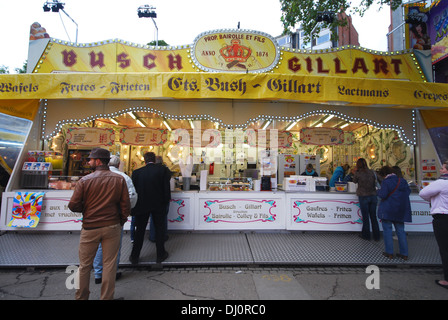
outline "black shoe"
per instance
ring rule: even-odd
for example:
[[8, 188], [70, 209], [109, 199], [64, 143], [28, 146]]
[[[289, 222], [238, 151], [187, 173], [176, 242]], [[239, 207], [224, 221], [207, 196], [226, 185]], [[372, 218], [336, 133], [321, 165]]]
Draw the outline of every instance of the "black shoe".
[[165, 252], [162, 256], [157, 258], [156, 262], [159, 263], [163, 262], [164, 261], [168, 258], [169, 255], [168, 252], [165, 251]]
[[137, 265], [139, 261], [139, 258], [134, 257], [130, 256], [129, 259], [130, 263], [133, 265]]
[[394, 257], [394, 255], [392, 254], [388, 254], [390, 253], [383, 252], [383, 254], [382, 252], [383, 256], [389, 259], [393, 259]]
[[359, 234], [358, 237], [364, 240], [369, 241], [370, 241], [370, 236], [369, 238], [365, 237], [361, 234]]

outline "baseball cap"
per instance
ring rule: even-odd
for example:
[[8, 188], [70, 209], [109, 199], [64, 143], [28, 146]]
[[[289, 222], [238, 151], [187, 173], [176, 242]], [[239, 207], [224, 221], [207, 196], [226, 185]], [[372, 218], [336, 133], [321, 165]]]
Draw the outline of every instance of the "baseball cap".
[[93, 148], [88, 158], [91, 159], [110, 159], [110, 153], [108, 150], [101, 148]]

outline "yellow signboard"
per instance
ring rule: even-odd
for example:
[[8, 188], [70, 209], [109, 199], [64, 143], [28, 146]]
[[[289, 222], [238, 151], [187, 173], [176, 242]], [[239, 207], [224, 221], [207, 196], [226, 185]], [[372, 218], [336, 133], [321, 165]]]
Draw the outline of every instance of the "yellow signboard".
[[[164, 98], [185, 99], [201, 99], [205, 98], [222, 99], [244, 99], [287, 100], [311, 103], [354, 105], [400, 106], [443, 108], [448, 107], [448, 89], [446, 84], [405, 81], [334, 77], [326, 76], [304, 76], [267, 73], [255, 74], [221, 73], [199, 73], [113, 73], [109, 74], [97, 73], [24, 74], [0, 76], [0, 86], [7, 83], [8, 90], [0, 90], [0, 100], [23, 99], [156, 99]], [[26, 87], [33, 90], [22, 90]]]
[[158, 47], [137, 44], [117, 39], [85, 44], [77, 44], [55, 39], [51, 39], [34, 69], [34, 73], [83, 72], [110, 73], [178, 73], [201, 72], [261, 73], [272, 72], [288, 75], [350, 77], [370, 79], [389, 79], [419, 81], [427, 81], [414, 54], [409, 52], [380, 52], [353, 46], [312, 51], [308, 50], [297, 50], [278, 47], [276, 41], [270, 35], [260, 32], [235, 29], [204, 32], [198, 36], [193, 45]]
[[287, 74], [297, 74], [327, 76], [364, 78], [379, 79], [395, 79], [417, 81], [425, 81], [426, 79], [422, 70], [416, 58], [413, 53], [405, 53], [401, 52], [391, 53], [381, 53], [373, 50], [369, 50], [361, 48], [354, 48], [354, 46], [348, 46], [352, 48], [327, 49], [314, 52], [304, 50], [291, 50], [282, 52], [282, 56], [281, 63], [276, 67], [275, 72]]
[[192, 72], [196, 71], [196, 67], [189, 62], [189, 50], [188, 46], [169, 47], [157, 48], [150, 46], [143, 46], [121, 40], [112, 40], [104, 41], [88, 44], [75, 44], [60, 40], [52, 39], [48, 45], [37, 65], [34, 70], [34, 73], [71, 72], [94, 72], [107, 73], [120, 72], [124, 73], [139, 72]]
[[276, 66], [279, 59], [279, 51], [277, 47], [276, 41], [267, 34], [261, 32], [249, 31], [237, 29], [233, 30], [204, 32], [196, 38], [192, 51], [192, 56], [193, 60], [202, 70], [207, 71], [240, 72], [264, 72], [269, 71]]

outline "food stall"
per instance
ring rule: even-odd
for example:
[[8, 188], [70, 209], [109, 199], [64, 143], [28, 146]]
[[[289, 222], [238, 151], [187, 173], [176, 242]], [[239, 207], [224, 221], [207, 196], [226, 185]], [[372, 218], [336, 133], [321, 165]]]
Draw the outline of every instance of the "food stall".
[[[4, 89], [0, 94], [0, 102], [8, 108], [19, 101], [34, 101], [38, 107], [32, 128], [2, 199], [0, 222], [0, 230], [80, 230], [82, 214], [69, 211], [67, 205], [77, 181], [90, 172], [85, 160], [92, 147], [102, 147], [121, 157], [121, 170], [129, 174], [143, 165], [143, 153], [153, 150], [173, 172], [172, 197], [168, 219], [168, 230], [304, 230], [357, 231], [361, 230], [361, 217], [358, 200], [352, 186], [330, 191], [327, 185], [335, 168], [346, 163], [353, 167], [359, 157], [367, 158], [370, 168], [378, 169], [383, 165], [398, 165], [416, 192], [421, 187], [420, 166], [422, 159], [437, 158], [433, 147], [421, 148], [422, 139], [428, 138], [419, 110], [442, 110], [448, 106], [446, 85], [428, 82], [425, 70], [414, 52], [379, 52], [353, 46], [333, 49], [312, 51], [279, 48], [273, 36], [260, 32], [236, 29], [204, 32], [197, 37], [192, 45], [161, 47], [145, 46], [116, 39], [87, 44], [77, 44], [52, 38], [33, 41], [29, 48], [41, 48], [30, 58], [32, 73], [16, 75], [2, 75], [0, 79]], [[411, 197], [414, 220], [407, 231], [431, 231], [428, 203], [414, 193]], [[46, 179], [39, 187], [24, 186], [21, 181], [26, 168], [32, 168]], [[302, 177], [307, 163], [312, 163], [319, 177]], [[45, 170], [35, 168], [35, 163], [50, 164]], [[23, 220], [34, 216], [32, 225], [23, 226]], [[186, 162], [189, 166], [188, 172], [182, 170]]]

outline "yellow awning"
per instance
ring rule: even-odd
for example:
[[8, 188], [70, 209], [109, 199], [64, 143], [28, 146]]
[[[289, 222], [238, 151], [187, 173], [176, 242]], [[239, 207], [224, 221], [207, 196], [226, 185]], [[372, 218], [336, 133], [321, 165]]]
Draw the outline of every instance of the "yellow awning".
[[336, 105], [370, 106], [408, 108], [428, 108], [435, 109], [448, 107], [448, 84], [392, 80], [370, 79], [337, 77], [288, 75], [272, 73], [250, 74], [224, 73], [200, 73], [71, 73], [0, 75], [0, 100], [27, 99], [127, 99], [140, 100], [163, 99], [252, 99], [283, 100], [307, 103], [316, 103]]
[[[2, 113], [17, 117], [24, 118], [30, 120], [34, 120], [34, 119], [39, 107], [39, 100], [0, 100], [0, 113]], [[13, 97], [10, 98], [13, 99]]]
[[448, 110], [422, 110], [421, 113], [424, 122], [427, 128], [428, 129], [440, 127], [447, 127], [448, 125]]

